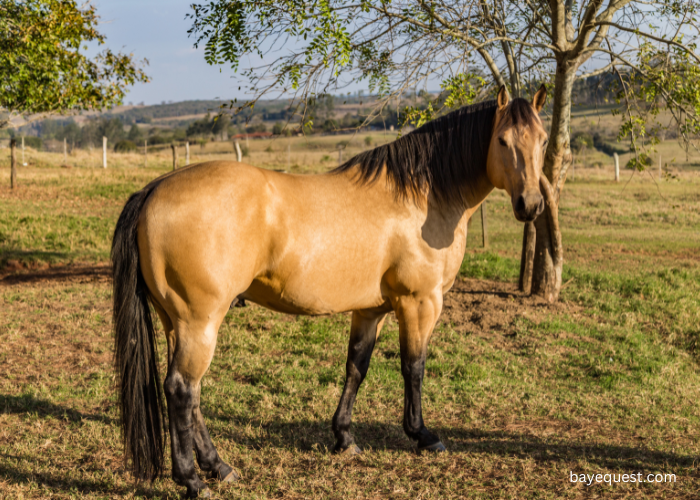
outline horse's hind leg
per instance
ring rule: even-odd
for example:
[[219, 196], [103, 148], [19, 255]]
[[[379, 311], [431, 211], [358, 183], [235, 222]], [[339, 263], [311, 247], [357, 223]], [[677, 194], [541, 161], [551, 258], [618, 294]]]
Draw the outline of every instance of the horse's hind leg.
[[346, 380], [343, 392], [332, 422], [333, 430], [337, 441], [334, 447], [334, 453], [347, 451], [354, 453], [360, 453], [359, 448], [354, 444], [354, 440], [349, 431], [353, 407], [358, 390], [367, 373], [376, 339], [385, 318], [385, 314], [368, 313], [364, 311], [353, 311], [351, 329], [346, 370]]
[[199, 407], [201, 380], [208, 368], [214, 353], [219, 322], [211, 322], [199, 324], [195, 321], [177, 324], [175, 335], [175, 347], [171, 348], [172, 356], [164, 386], [168, 407], [171, 441], [172, 465], [172, 475], [175, 482], [187, 488], [187, 498], [196, 498], [201, 492], [203, 496], [209, 496], [209, 491], [203, 481], [197, 476], [194, 464], [193, 449], [197, 450], [199, 462], [203, 469], [216, 477], [223, 473], [229, 474], [232, 470], [218, 456], [206, 430]]
[[201, 469], [206, 472], [209, 479], [215, 479], [224, 482], [231, 482], [236, 481], [239, 477], [237, 473], [227, 464], [220, 458], [211, 440], [200, 409], [198, 403], [193, 412], [194, 426], [194, 435], [195, 451], [198, 463]]
[[[211, 440], [199, 407], [199, 399], [200, 393], [198, 390], [196, 404], [193, 412], [194, 432], [194, 442], [197, 461], [201, 469], [207, 473], [209, 479], [216, 479], [221, 481], [230, 482], [237, 480], [238, 476], [229, 465], [224, 462], [219, 456]], [[168, 366], [172, 361], [175, 344], [174, 329], [173, 324], [168, 315], [158, 303], [154, 301], [153, 304], [164, 328], [166, 336], [168, 340]]]

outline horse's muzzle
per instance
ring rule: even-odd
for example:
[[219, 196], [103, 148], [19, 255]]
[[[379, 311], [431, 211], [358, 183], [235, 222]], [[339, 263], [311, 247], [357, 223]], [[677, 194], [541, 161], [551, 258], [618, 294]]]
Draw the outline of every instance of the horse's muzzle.
[[522, 222], [530, 222], [536, 219], [544, 210], [545, 205], [543, 196], [538, 192], [521, 194], [515, 201], [513, 205], [514, 213], [516, 219]]

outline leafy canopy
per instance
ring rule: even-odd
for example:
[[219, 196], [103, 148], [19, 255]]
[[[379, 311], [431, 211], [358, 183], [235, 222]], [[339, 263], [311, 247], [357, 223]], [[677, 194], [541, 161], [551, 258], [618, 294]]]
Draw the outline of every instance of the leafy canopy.
[[85, 3], [79, 7], [74, 0], [0, 0], [0, 128], [13, 126], [13, 120], [22, 115], [43, 114], [112, 107], [122, 102], [126, 87], [135, 83], [148, 81], [147, 76], [133, 60], [133, 56], [104, 50], [92, 59], [80, 51], [88, 48], [83, 44], [90, 42], [103, 45], [106, 39], [96, 29], [98, 18], [94, 6]]
[[[608, 74], [615, 75], [618, 111], [624, 115], [619, 139], [630, 138], [636, 151], [655, 146], [654, 135], [670, 124], [659, 119], [670, 114], [683, 139], [690, 143], [700, 135], [700, 79], [698, 50], [697, 0], [215, 0], [192, 5], [190, 34], [195, 40], [195, 46], [204, 45], [206, 61], [214, 65], [227, 64], [241, 73], [252, 97], [237, 108], [252, 107], [259, 98], [274, 91], [308, 104], [310, 99], [365, 81], [378, 97], [377, 108], [407, 97], [418, 89], [440, 82], [442, 93], [431, 104], [404, 106], [404, 120], [419, 125], [444, 110], [480, 100], [500, 85], [508, 85], [512, 96], [524, 96], [545, 82], [550, 88], [553, 122], [547, 158], [566, 158], [569, 147], [569, 123], [573, 81]], [[643, 168], [643, 160], [633, 165]]]

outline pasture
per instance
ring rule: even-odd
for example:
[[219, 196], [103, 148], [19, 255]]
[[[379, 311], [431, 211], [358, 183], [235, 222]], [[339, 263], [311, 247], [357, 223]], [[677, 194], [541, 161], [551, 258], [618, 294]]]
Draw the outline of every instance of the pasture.
[[[349, 315], [315, 318], [285, 316], [253, 305], [231, 310], [222, 326], [213, 364], [203, 383], [203, 412], [219, 454], [243, 475], [237, 484], [213, 487], [217, 498], [432, 498], [697, 498], [700, 482], [697, 470], [700, 384], [700, 174], [695, 163], [680, 161], [665, 181], [624, 170], [620, 184], [612, 182], [612, 166], [579, 169], [565, 187], [560, 210], [566, 259], [561, 303], [552, 307], [516, 292], [522, 226], [513, 218], [509, 199], [500, 191], [488, 197], [489, 249], [481, 249], [481, 222], [472, 221], [461, 277], [449, 295], [430, 347], [423, 393], [425, 423], [441, 437], [449, 453], [418, 457], [401, 429], [403, 389], [398, 352], [398, 327], [393, 318], [385, 325], [355, 407], [352, 430], [364, 454], [350, 459], [329, 454], [334, 441], [330, 426], [344, 380]], [[170, 150], [150, 153], [147, 169], [140, 154], [110, 155], [110, 169], [100, 169], [100, 151], [71, 153], [65, 169], [62, 154], [28, 152], [26, 167], [19, 166], [19, 187], [11, 192], [6, 154], [0, 164], [0, 498], [176, 498], [181, 489], [168, 480], [137, 486], [124, 471], [111, 364], [111, 288], [107, 263], [112, 229], [127, 195], [172, 167]], [[250, 142], [250, 164], [296, 172], [324, 171], [336, 166], [338, 137]], [[571, 484], [571, 474], [675, 474], [676, 482]], [[191, 147], [192, 161], [232, 157], [230, 142]], [[346, 140], [344, 159], [366, 147], [362, 134]], [[386, 134], [371, 134], [372, 145], [394, 139]]]

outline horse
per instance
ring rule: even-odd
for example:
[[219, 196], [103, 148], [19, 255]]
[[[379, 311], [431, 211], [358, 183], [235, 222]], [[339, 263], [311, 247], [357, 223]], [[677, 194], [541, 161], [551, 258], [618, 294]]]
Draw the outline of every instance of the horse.
[[[509, 193], [516, 220], [533, 221], [545, 208], [539, 185], [547, 136], [539, 116], [547, 95], [543, 85], [530, 101], [510, 97], [502, 86], [496, 100], [463, 107], [430, 122], [388, 144], [363, 152], [330, 172], [314, 175], [296, 175], [261, 169], [238, 162], [215, 161], [191, 165], [160, 177], [130, 196], [118, 220], [112, 243], [115, 366], [125, 460], [137, 480], [157, 478], [164, 470], [166, 421], [169, 427], [173, 481], [186, 488], [186, 498], [209, 497], [211, 492], [195, 470], [193, 449], [201, 471], [211, 480], [237, 481], [239, 475], [221, 459], [209, 435], [199, 406], [201, 382], [213, 358], [219, 327], [232, 304], [243, 299], [280, 312], [297, 315], [326, 315], [352, 311], [344, 389], [332, 421], [336, 453], [360, 454], [350, 430], [354, 400], [368, 370], [374, 345], [387, 314], [393, 311], [398, 322], [401, 365], [404, 386], [403, 430], [422, 453], [446, 450], [439, 437], [425, 426], [421, 406], [421, 391], [429, 340], [442, 308], [444, 295], [454, 283], [464, 256], [468, 221], [494, 187]], [[157, 359], [155, 329], [149, 303], [161, 321], [167, 341], [167, 373], [161, 388]]]

